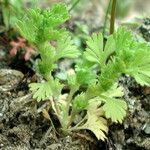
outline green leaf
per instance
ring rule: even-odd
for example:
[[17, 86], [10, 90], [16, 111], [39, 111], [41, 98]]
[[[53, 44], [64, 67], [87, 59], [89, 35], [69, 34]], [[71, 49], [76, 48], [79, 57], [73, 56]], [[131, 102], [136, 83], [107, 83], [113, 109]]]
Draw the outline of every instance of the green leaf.
[[20, 21], [20, 19], [17, 23], [17, 27], [21, 35], [27, 40], [31, 43], [36, 43], [37, 29], [36, 25], [34, 28], [35, 23], [34, 23], [31, 21], [26, 20], [26, 22], [24, 21]]
[[8, 0], [10, 1], [6, 0], [2, 0], [4, 1], [0, 2], [0, 4], [2, 11], [3, 22], [4, 22], [6, 29], [7, 30], [11, 28], [14, 28], [18, 18], [22, 16], [24, 12], [23, 4], [23, 0]]
[[92, 82], [94, 83], [90, 84], [90, 86], [88, 86], [88, 87], [85, 94], [86, 94], [86, 98], [89, 99], [91, 99], [100, 95], [103, 91], [102, 89], [101, 91], [101, 88], [98, 83], [94, 82], [96, 83]]
[[103, 49], [103, 37], [101, 33], [97, 34], [94, 33], [91, 38], [90, 36], [87, 41], [87, 44], [88, 48], [86, 48], [86, 50], [84, 54], [87, 60], [88, 60], [95, 63], [101, 64], [101, 57], [103, 56], [101, 56]]
[[79, 112], [83, 110], [85, 110], [88, 105], [88, 100], [85, 99], [85, 95], [86, 94], [82, 93], [81, 94], [76, 96], [73, 101], [73, 106], [72, 106], [74, 110], [74, 111]]
[[124, 95], [123, 87], [117, 85], [119, 84], [116, 83], [114, 84], [113, 85], [109, 90], [108, 90], [102, 93], [101, 95], [112, 97], [112, 98], [117, 97], [123, 97]]
[[49, 19], [48, 24], [49, 22], [49, 26], [54, 27], [58, 26], [65, 22], [66, 21], [70, 18], [70, 16], [67, 9], [66, 5], [62, 3], [56, 3], [56, 4], [52, 6], [50, 13], [46, 13], [46, 10], [43, 15], [48, 19]]
[[49, 76], [51, 72], [56, 66], [54, 62], [55, 62], [54, 57], [55, 55], [53, 47], [48, 43], [50, 42], [45, 42], [45, 44], [44, 42], [40, 48], [39, 46], [39, 48], [41, 59], [38, 59], [37, 64], [37, 68], [36, 68], [38, 72], [44, 76], [44, 77]]
[[124, 95], [123, 90], [123, 88], [121, 87], [117, 87], [117, 84], [114, 84], [111, 89], [103, 93], [99, 96], [101, 100], [105, 102], [104, 106], [103, 107], [104, 112], [105, 110], [105, 115], [106, 117], [111, 119], [113, 122], [117, 122], [122, 123], [122, 121], [126, 114], [127, 106], [126, 102], [124, 100], [120, 100], [120, 96], [121, 97]]
[[115, 41], [115, 50], [117, 54], [117, 56], [122, 54], [123, 51], [127, 49], [129, 50], [129, 49], [132, 45], [133, 43], [134, 45], [134, 39], [132, 34], [131, 31], [128, 30], [124, 27], [120, 27], [119, 29], [118, 27], [117, 33], [116, 31], [113, 35], [113, 37]]
[[[150, 71], [149, 67], [150, 61], [150, 45], [149, 45], [145, 42], [146, 43], [142, 43], [134, 39], [134, 38], [130, 31], [123, 27], [122, 27], [118, 29], [118, 31], [113, 35], [115, 42], [116, 51], [116, 55], [124, 64], [124, 68], [121, 72], [129, 75], [135, 78], [135, 79], [139, 84], [143, 86], [146, 85], [148, 86], [150, 83]], [[123, 65], [122, 66], [123, 68]]]
[[54, 79], [56, 80], [52, 80], [51, 83], [51, 87], [53, 94], [54, 97], [58, 98], [61, 94], [62, 88], [63, 90], [64, 85], [60, 83], [58, 79]]
[[45, 82], [43, 83], [33, 83], [29, 84], [30, 90], [34, 92], [35, 92], [33, 96], [33, 98], [37, 99], [37, 101], [45, 100], [45, 99], [50, 97], [51, 95], [52, 97], [52, 90], [49, 82]]
[[61, 91], [63, 87], [64, 86], [60, 84], [58, 80], [53, 80], [52, 78], [52, 80], [42, 83], [33, 83], [29, 84], [30, 90], [34, 92], [33, 98], [37, 99], [37, 101], [45, 100], [46, 99], [50, 97], [51, 96], [58, 97], [61, 93]]
[[146, 85], [148, 86], [150, 83], [150, 46], [146, 43], [138, 43], [136, 42], [133, 48], [132, 48], [133, 50], [131, 58], [130, 56], [130, 61], [126, 62], [127, 69], [126, 69], [125, 73], [130, 75], [135, 78], [136, 81], [143, 86]]
[[87, 64], [79, 64], [75, 66], [77, 67], [75, 69], [76, 73], [76, 80], [77, 84], [82, 85], [87, 84], [87, 85], [92, 83], [96, 81], [97, 80], [96, 77], [97, 77], [93, 70], [91, 70], [93, 69], [87, 66], [85, 65]]
[[18, 20], [17, 27], [19, 30], [22, 36], [30, 42], [35, 44], [38, 45], [41, 43], [48, 41], [54, 39], [52, 40], [58, 39], [58, 37], [62, 36], [62, 30], [59, 30], [58, 27], [62, 24], [67, 20], [68, 20], [70, 16], [66, 7], [65, 4], [61, 3], [56, 3], [58, 4], [53, 5], [52, 9], [35, 9], [29, 9], [23, 19]]
[[67, 76], [68, 85], [72, 87], [72, 86], [76, 86], [76, 82], [77, 84], [76, 79], [76, 74], [72, 74]]
[[56, 49], [56, 53], [55, 60], [58, 60], [60, 58], [78, 58], [80, 54], [80, 52], [74, 44], [72, 39], [71, 41], [71, 37], [67, 35], [68, 36], [64, 35], [66, 36], [62, 36], [61, 39], [60, 38], [57, 42], [57, 45], [55, 51]]
[[98, 63], [101, 67], [104, 67], [108, 58], [110, 57], [110, 55], [114, 53], [115, 49], [115, 43], [114, 39], [112, 35], [108, 37], [105, 48], [103, 46], [103, 37], [101, 33], [97, 34], [94, 34], [88, 39], [87, 44], [88, 48], [86, 48], [86, 50], [84, 54], [86, 59], [92, 62]]
[[107, 97], [105, 98], [106, 102], [103, 107], [103, 110], [104, 108], [106, 118], [110, 118], [112, 121], [118, 123], [116, 122], [122, 123], [123, 120], [126, 115], [127, 106], [125, 101], [124, 100], [120, 100]]
[[103, 56], [101, 57], [102, 61], [101, 59], [102, 64], [105, 64], [108, 58], [114, 53], [116, 49], [115, 45], [115, 41], [113, 37], [113, 35], [110, 35], [107, 39], [107, 40], [103, 53], [101, 55]]
[[133, 74], [133, 76], [137, 82], [138, 83], [142, 86], [146, 86], [144, 85], [149, 86], [150, 84], [150, 73], [149, 76], [145, 75], [146, 74], [136, 73], [138, 74]]
[[101, 88], [102, 89], [106, 91], [113, 86], [114, 83], [117, 82], [118, 78], [122, 75], [121, 74], [125, 72], [126, 66], [124, 62], [119, 58], [118, 57], [114, 57], [113, 59], [109, 61], [105, 67], [103, 68], [99, 77], [99, 85]]

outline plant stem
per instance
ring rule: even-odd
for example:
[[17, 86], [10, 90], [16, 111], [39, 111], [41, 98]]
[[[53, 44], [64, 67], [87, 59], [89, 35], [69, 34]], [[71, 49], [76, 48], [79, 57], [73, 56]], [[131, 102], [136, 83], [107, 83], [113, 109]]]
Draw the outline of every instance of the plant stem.
[[69, 109], [71, 101], [73, 96], [76, 91], [76, 88], [71, 88], [71, 90], [68, 96], [67, 100], [67, 104], [66, 108], [67, 110], [66, 109], [68, 116], [69, 114]]
[[74, 110], [72, 108], [69, 121], [67, 126], [69, 129], [69, 127], [73, 121], [75, 117], [76, 114]]
[[115, 26], [115, 18], [116, 10], [117, 0], [113, 0], [112, 5], [111, 14], [110, 27], [110, 34], [113, 34]]
[[69, 10], [69, 12], [73, 10], [80, 1], [81, 0], [76, 0], [73, 4]]
[[70, 106], [74, 93], [77, 91], [78, 87], [79, 86], [75, 87], [72, 87], [68, 97], [67, 99], [66, 112], [68, 117], [70, 115], [70, 120], [69, 118], [67, 125], [67, 129], [69, 127], [73, 120], [75, 115], [73, 110], [71, 111], [71, 115], [69, 113], [70, 108], [69, 110]]
[[111, 1], [113, 0], [109, 0], [109, 3], [107, 8], [105, 17], [104, 21], [103, 30], [103, 38], [105, 36], [105, 32], [107, 24], [107, 20], [108, 16], [111, 6]]

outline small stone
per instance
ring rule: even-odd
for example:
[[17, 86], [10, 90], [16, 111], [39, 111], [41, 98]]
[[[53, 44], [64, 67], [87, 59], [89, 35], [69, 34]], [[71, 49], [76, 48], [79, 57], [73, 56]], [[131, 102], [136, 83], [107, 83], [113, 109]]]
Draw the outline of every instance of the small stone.
[[23, 78], [24, 76], [22, 72], [16, 70], [8, 69], [0, 69], [0, 91], [7, 92], [15, 88]]

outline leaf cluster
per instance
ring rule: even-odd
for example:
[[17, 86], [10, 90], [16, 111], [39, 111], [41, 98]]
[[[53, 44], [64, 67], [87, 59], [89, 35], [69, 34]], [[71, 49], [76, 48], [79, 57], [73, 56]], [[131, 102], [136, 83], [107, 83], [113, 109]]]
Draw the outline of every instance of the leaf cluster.
[[37, 69], [41, 75], [42, 74], [47, 80], [49, 76], [53, 70], [56, 66], [55, 63], [58, 59], [67, 57], [68, 58], [75, 58], [79, 56], [80, 54], [75, 45], [73, 45], [73, 42], [69, 34], [65, 29], [60, 27], [64, 22], [68, 20], [70, 16], [69, 15], [67, 8], [63, 3], [59, 3], [54, 5], [51, 9], [44, 9], [44, 10], [39, 8], [33, 9], [29, 9], [27, 13], [24, 17], [24, 18], [18, 21], [17, 25], [18, 29], [23, 37], [36, 47], [41, 57], [38, 61]]
[[70, 18], [69, 14], [65, 5], [61, 3], [60, 3], [55, 5], [50, 9], [40, 9], [42, 8], [30, 9], [28, 10], [26, 15], [22, 19], [18, 21], [17, 25], [20, 32], [22, 36], [30, 42], [35, 44], [38, 45], [38, 43], [41, 43], [52, 40], [56, 40], [62, 36], [65, 31], [58, 28], [61, 25]]
[[[61, 3], [58, 3], [48, 10], [34, 9], [29, 10], [24, 19], [19, 21], [17, 25], [23, 37], [36, 46], [41, 57], [38, 61], [37, 69], [44, 78], [45, 79], [43, 83], [34, 83], [30, 84], [30, 90], [34, 92], [34, 97], [39, 101], [47, 99], [50, 99], [52, 107], [61, 125], [62, 129], [65, 133], [70, 131], [86, 129], [91, 130], [97, 138], [102, 140], [106, 139], [106, 134], [108, 131], [108, 124], [107, 120], [111, 120], [112, 122], [121, 123], [126, 115], [127, 105], [125, 101], [122, 98], [124, 94], [123, 89], [118, 82], [120, 75], [127, 74], [135, 78], [136, 81], [143, 86], [150, 84], [150, 46], [146, 43], [141, 43], [135, 40], [131, 32], [125, 28], [121, 27], [112, 35], [109, 36], [106, 43], [104, 44], [104, 39], [101, 33], [94, 33], [87, 41], [87, 47], [80, 60], [76, 65], [74, 74], [68, 74], [67, 76], [66, 85], [62, 84], [59, 80], [52, 77], [51, 72], [57, 67], [56, 63], [59, 58], [79, 58], [80, 52], [74, 44], [70, 36], [68, 31], [61, 27], [62, 23], [69, 19], [69, 14], [65, 5]], [[63, 101], [61, 97], [61, 91], [65, 86], [69, 87], [70, 91]], [[76, 118], [80, 115], [83, 111], [83, 118], [75, 122]], [[49, 43], [54, 42], [54, 45]]]

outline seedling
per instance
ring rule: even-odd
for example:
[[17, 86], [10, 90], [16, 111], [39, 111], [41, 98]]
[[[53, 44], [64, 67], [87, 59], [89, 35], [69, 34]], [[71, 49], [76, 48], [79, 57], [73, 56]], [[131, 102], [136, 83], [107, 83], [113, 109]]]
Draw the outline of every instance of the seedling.
[[[73, 43], [68, 31], [60, 26], [70, 18], [68, 11], [65, 5], [61, 3], [57, 3], [49, 10], [33, 9], [29, 9], [25, 17], [16, 24], [22, 36], [38, 49], [41, 58], [37, 60], [37, 73], [41, 74], [44, 79], [42, 83], [31, 83], [29, 86], [31, 91], [34, 93], [33, 98], [37, 99], [38, 102], [49, 99], [54, 112], [60, 122], [62, 131], [66, 133], [69, 133], [75, 130], [81, 130], [86, 129], [92, 131], [98, 139], [105, 140], [108, 129], [108, 120], [111, 120], [112, 122], [121, 123], [126, 115], [127, 105], [125, 101], [122, 98], [124, 94], [123, 89], [118, 83], [119, 78], [124, 74], [127, 74], [133, 77], [142, 86], [150, 84], [150, 46], [146, 43], [137, 42], [131, 32], [125, 28], [121, 27], [115, 32], [107, 38], [106, 44], [103, 43], [103, 36], [101, 33], [97, 34], [94, 33], [87, 41], [87, 47], [83, 55], [81, 53]], [[58, 79], [52, 76], [52, 72], [57, 68], [56, 62], [61, 58], [68, 58], [73, 59], [78, 58], [81, 60], [76, 65], [74, 74], [67, 74], [67, 78], [66, 83], [63, 83]], [[67, 86], [70, 90], [65, 100], [60, 99], [63, 88]], [[54, 46], [49, 43], [55, 42]], [[81, 111], [83, 115], [80, 117]], [[82, 118], [77, 120], [77, 118]]]

